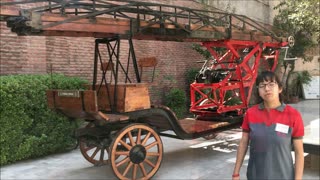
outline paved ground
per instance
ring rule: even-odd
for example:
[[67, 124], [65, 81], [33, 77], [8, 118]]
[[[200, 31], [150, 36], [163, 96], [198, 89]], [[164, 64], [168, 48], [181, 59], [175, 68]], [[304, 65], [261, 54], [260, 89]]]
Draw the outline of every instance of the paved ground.
[[[241, 134], [240, 129], [234, 129], [220, 135], [214, 140], [205, 140], [201, 138], [193, 140], [180, 140], [164, 137], [162, 139], [164, 146], [164, 158], [161, 166], [159, 170], [153, 178], [154, 179], [230, 179], [234, 165], [238, 140]], [[38, 159], [25, 161], [1, 167], [1, 180], [6, 179], [116, 179], [109, 165], [94, 167], [84, 159], [78, 149], [67, 153], [54, 155]], [[314, 123], [319, 117], [319, 100], [308, 100], [292, 105], [300, 110], [304, 119], [306, 128], [309, 128], [308, 133], [308, 138], [315, 139], [320, 137], [311, 137], [311, 125], [318, 128], [319, 133], [319, 124]], [[319, 167], [315, 168], [305, 168], [304, 179], [320, 179]], [[241, 171], [241, 177], [245, 177], [247, 159], [245, 161]], [[312, 130], [314, 136], [316, 131]]]

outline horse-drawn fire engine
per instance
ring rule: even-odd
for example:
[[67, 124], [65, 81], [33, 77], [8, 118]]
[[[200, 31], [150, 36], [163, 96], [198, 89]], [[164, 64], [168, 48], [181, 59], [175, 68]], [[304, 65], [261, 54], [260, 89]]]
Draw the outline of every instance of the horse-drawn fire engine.
[[[76, 135], [79, 140], [80, 151], [86, 160], [95, 165], [110, 163], [114, 173], [120, 179], [150, 179], [159, 169], [163, 156], [163, 146], [160, 136], [165, 136], [181, 139], [191, 139], [208, 136], [213, 133], [237, 127], [241, 124], [243, 115], [248, 107], [259, 66], [274, 71], [278, 61], [280, 48], [294, 44], [292, 37], [286, 40], [264, 25], [244, 16], [222, 12], [213, 12], [176, 6], [135, 1], [83, 0], [29, 0], [31, 1], [7, 2], [1, 2], [1, 15], [13, 32], [22, 35], [66, 36], [75, 37], [95, 37], [95, 51], [93, 61], [93, 77], [92, 84], [87, 86], [87, 90], [61, 90], [53, 89], [47, 91], [47, 99], [49, 107], [62, 113], [69, 117], [84, 119], [88, 123], [85, 127], [77, 129]], [[194, 114], [194, 118], [177, 119], [175, 113], [166, 106], [152, 106], [150, 102], [148, 83], [141, 83], [142, 68], [156, 66], [158, 59], [154, 57], [136, 59], [133, 46], [133, 39], [200, 42], [202, 46], [210, 52], [212, 58], [205, 61], [203, 67], [195, 78], [194, 83], [190, 84], [191, 99], [190, 112]], [[127, 63], [119, 60], [120, 40], [128, 40], [129, 50]], [[33, 7], [26, 9], [12, 9], [24, 3], [33, 3]], [[173, 130], [174, 134], [166, 133]], [[133, 72], [128, 71], [133, 68]]]

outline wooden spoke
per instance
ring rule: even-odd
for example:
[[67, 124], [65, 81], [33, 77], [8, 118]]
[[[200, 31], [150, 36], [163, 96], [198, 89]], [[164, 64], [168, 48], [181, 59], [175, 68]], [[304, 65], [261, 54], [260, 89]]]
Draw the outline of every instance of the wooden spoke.
[[114, 153], [116, 154], [114, 155], [124, 155], [128, 156], [129, 155], [129, 151], [118, 151]]
[[96, 148], [96, 149], [92, 155], [90, 157], [93, 159], [96, 155], [100, 149], [101, 148]]
[[141, 144], [141, 129], [140, 130], [139, 128], [138, 133], [136, 141], [136, 144]]
[[125, 147], [129, 150], [131, 150], [132, 146], [129, 145], [122, 140], [118, 141]]
[[137, 164], [134, 164], [133, 171], [132, 179], [136, 179], [137, 174], [137, 170], [138, 166]]
[[128, 133], [128, 135], [132, 146], [136, 145], [134, 141], [130, 130]]
[[150, 144], [145, 147], [147, 150], [158, 144], [158, 142], [156, 141]]
[[154, 168], [157, 166], [150, 161], [151, 160], [145, 159], [145, 161], [143, 162], [145, 162], [149, 165]]
[[132, 166], [133, 164], [134, 163], [130, 162], [129, 163], [125, 170], [123, 174], [123, 176], [127, 176], [126, 175]]
[[86, 152], [96, 147], [93, 147], [95, 146], [91, 147], [84, 148], [84, 152], [85, 150]]
[[104, 151], [103, 149], [100, 153], [100, 161], [103, 161], [104, 155]]
[[115, 165], [118, 167], [128, 162], [129, 162], [130, 158], [129, 160], [129, 157], [127, 157], [125, 158]]
[[147, 156], [160, 156], [160, 154], [156, 152], [147, 152]]
[[[118, 132], [110, 147], [109, 159], [114, 173], [118, 179], [150, 179], [158, 170], [160, 166], [162, 160], [163, 150], [163, 145], [160, 137], [155, 130], [150, 127], [143, 124], [130, 124]], [[125, 151], [117, 149], [120, 145], [128, 149]], [[146, 145], [151, 136], [153, 140], [151, 144]], [[123, 140], [124, 136], [130, 140]], [[152, 153], [147, 151], [152, 148]], [[133, 134], [136, 135], [136, 139], [133, 138]], [[152, 157], [152, 161], [146, 158]], [[143, 138], [142, 134], [146, 134]], [[116, 158], [120, 156], [124, 158]], [[140, 155], [143, 154], [143, 156]]]
[[147, 173], [143, 164], [144, 163], [140, 163], [139, 166], [142, 172], [144, 177], [148, 176], [147, 175]]
[[148, 132], [148, 133], [145, 137], [142, 143], [140, 144], [144, 145], [145, 145], [145, 144], [149, 138], [151, 134], [151, 132]]

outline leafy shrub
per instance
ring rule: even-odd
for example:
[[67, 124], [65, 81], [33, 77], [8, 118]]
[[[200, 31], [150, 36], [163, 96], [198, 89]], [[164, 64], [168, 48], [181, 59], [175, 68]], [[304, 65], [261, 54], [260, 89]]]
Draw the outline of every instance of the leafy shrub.
[[187, 70], [185, 75], [186, 79], [188, 85], [193, 83], [195, 80], [196, 75], [199, 73], [200, 69], [201, 68], [192, 68]]
[[[187, 91], [187, 107], [189, 107], [191, 103], [190, 90], [190, 84], [192, 84], [195, 80], [195, 79], [198, 74], [200, 70], [200, 68], [192, 68], [188, 70], [187, 71], [185, 75], [186, 79], [186, 80], [188, 84]], [[200, 99], [202, 97], [198, 94], [196, 94], [196, 100]]]
[[71, 121], [67, 118], [54, 112], [47, 108], [46, 101], [46, 90], [51, 88], [58, 89], [77, 89], [81, 88], [85, 81], [77, 78], [66, 77], [62, 75], [14, 75], [10, 76], [0, 76], [0, 122], [1, 126], [0, 147], [0, 164], [2, 165], [25, 159], [32, 157], [37, 157], [60, 151], [64, 151], [73, 144], [75, 143], [75, 139], [72, 136], [72, 132], [77, 126], [76, 121]]
[[173, 88], [166, 94], [165, 95], [165, 105], [169, 107], [172, 111], [174, 111], [176, 115], [178, 118], [182, 118], [185, 115], [186, 111], [186, 96], [184, 91], [180, 89], [174, 88]]

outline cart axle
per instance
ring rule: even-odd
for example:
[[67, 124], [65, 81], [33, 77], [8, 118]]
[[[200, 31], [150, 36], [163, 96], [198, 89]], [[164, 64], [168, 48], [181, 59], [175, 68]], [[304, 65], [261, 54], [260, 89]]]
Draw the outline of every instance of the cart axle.
[[135, 164], [139, 164], [145, 160], [146, 156], [146, 152], [147, 152], [145, 147], [141, 145], [137, 145], [135, 146], [130, 150], [129, 157], [131, 161]]

